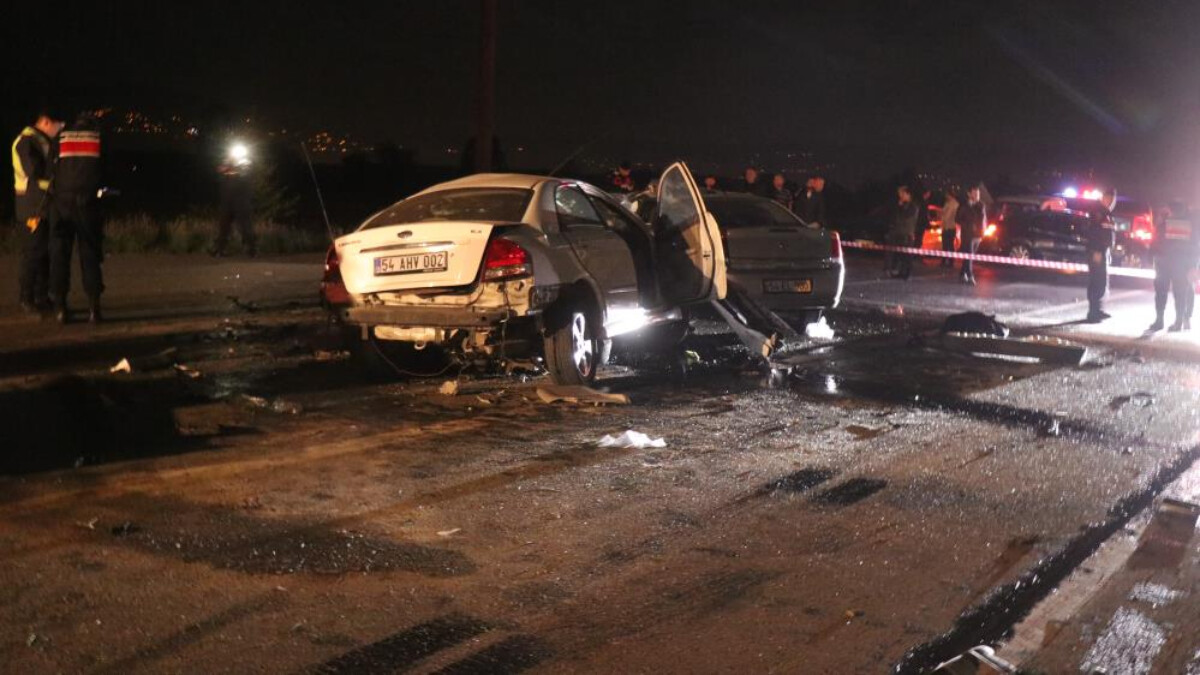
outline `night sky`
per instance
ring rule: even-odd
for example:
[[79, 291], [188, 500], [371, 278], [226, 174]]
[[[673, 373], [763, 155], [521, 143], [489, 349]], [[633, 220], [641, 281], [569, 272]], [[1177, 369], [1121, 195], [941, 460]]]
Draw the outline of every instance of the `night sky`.
[[[811, 151], [820, 161], [880, 171], [905, 167], [983, 177], [1002, 171], [1094, 168], [1106, 180], [1182, 194], [1195, 183], [1200, 163], [1200, 2], [1162, 0], [1151, 2], [739, 2], [571, 2], [499, 0], [497, 131], [508, 152], [525, 145], [532, 162], [547, 162], [585, 143], [594, 153], [648, 160], [670, 153], [700, 161], [739, 163], [758, 155], [770, 167], [779, 151]], [[440, 149], [460, 146], [472, 132], [479, 26], [477, 2], [254, 2], [95, 2], [51, 5], [53, 30], [15, 29], [42, 20], [24, 13], [8, 25], [7, 81], [95, 103], [175, 107], [191, 115], [218, 107], [298, 129], [338, 129], [368, 140], [388, 139], [419, 149], [418, 160], [435, 162]]]

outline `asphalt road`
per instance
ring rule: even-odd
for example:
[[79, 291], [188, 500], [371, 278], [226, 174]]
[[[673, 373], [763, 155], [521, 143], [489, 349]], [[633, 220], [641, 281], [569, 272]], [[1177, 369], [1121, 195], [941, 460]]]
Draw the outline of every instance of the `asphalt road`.
[[[1130, 652], [1161, 673], [1185, 672], [1200, 640], [1191, 620], [1198, 566], [1194, 528], [1151, 524], [1165, 492], [1185, 503], [1200, 498], [1200, 482], [1189, 472], [1200, 446], [1200, 378], [1192, 335], [1140, 339], [1148, 292], [1142, 285], [1116, 288], [1112, 325], [1078, 326], [1081, 280], [1001, 270], [980, 272], [980, 286], [966, 289], [930, 266], [909, 283], [877, 279], [878, 259], [853, 257], [844, 308], [831, 316], [837, 339], [796, 345], [774, 377], [753, 369], [732, 338], [711, 329], [687, 343], [701, 359], [683, 382], [636, 353], [619, 354], [600, 386], [630, 396], [629, 406], [541, 402], [538, 379], [445, 373], [434, 379], [367, 379], [313, 304], [320, 256], [255, 261], [118, 256], [109, 263], [110, 324], [60, 327], [18, 317], [11, 305], [0, 306], [0, 410], [5, 411], [0, 494], [0, 659], [11, 672], [731, 672], [830, 673], [917, 672], [974, 644], [1023, 644], [1021, 659], [1048, 672], [1121, 664]], [[946, 353], [924, 334], [946, 314], [963, 308], [995, 312], [1021, 330], [1067, 334], [1090, 345], [1088, 360], [1076, 368]], [[599, 449], [595, 441], [630, 428], [666, 440], [663, 449]], [[1160, 607], [1129, 599], [1123, 586], [1151, 580], [1178, 594]], [[1098, 558], [1121, 542], [1167, 542], [1169, 554]], [[132, 359], [134, 373], [109, 374], [120, 358]], [[1152, 638], [1120, 641], [1128, 623]], [[1080, 598], [1069, 610], [1047, 604], [1066, 595]], [[459, 382], [455, 396], [436, 393], [446, 379]]]

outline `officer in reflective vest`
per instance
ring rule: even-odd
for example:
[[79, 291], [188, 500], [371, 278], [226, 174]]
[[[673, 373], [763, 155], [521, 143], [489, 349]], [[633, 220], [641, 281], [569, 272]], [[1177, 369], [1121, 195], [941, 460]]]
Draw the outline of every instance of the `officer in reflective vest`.
[[38, 114], [33, 125], [25, 127], [14, 141], [11, 149], [14, 180], [15, 207], [19, 236], [22, 240], [19, 270], [19, 300], [22, 310], [31, 314], [50, 307], [47, 295], [49, 267], [49, 228], [45, 216], [48, 191], [54, 164], [53, 140], [62, 129], [63, 123], [48, 111]]
[[1116, 189], [1110, 189], [1105, 192], [1095, 210], [1090, 212], [1091, 227], [1086, 242], [1089, 275], [1087, 289], [1087, 297], [1089, 304], [1089, 311], [1085, 321], [1089, 323], [1099, 323], [1111, 317], [1103, 310], [1102, 301], [1108, 290], [1108, 271], [1111, 255], [1111, 250], [1115, 242], [1115, 231], [1111, 213], [1117, 202]]
[[58, 160], [50, 196], [51, 243], [50, 290], [58, 321], [63, 324], [70, 320], [67, 298], [70, 286], [70, 265], [74, 244], [78, 242], [82, 286], [89, 299], [90, 321], [94, 323], [101, 321], [100, 297], [104, 289], [101, 270], [103, 234], [99, 208], [101, 137], [93, 119], [86, 114], [60, 135]]
[[1190, 278], [1191, 270], [1195, 268], [1200, 254], [1200, 229], [1195, 226], [1195, 217], [1184, 204], [1176, 202], [1161, 211], [1156, 219], [1155, 235], [1152, 248], [1155, 258], [1155, 298], [1156, 318], [1149, 331], [1163, 330], [1168, 292], [1174, 292], [1175, 320], [1169, 330], [1173, 332], [1190, 329], [1190, 314], [1194, 299], [1194, 290]]

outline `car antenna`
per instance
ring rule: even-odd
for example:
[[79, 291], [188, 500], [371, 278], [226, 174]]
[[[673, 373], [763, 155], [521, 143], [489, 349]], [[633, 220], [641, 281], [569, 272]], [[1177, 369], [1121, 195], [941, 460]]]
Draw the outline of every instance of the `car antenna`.
[[330, 222], [323, 197], [315, 171], [315, 170], [305, 143], [301, 140], [300, 144], [315, 190], [322, 213], [324, 222], [332, 244], [336, 238]]
[[549, 172], [548, 176], [553, 177], [569, 163], [590, 146], [608, 136], [607, 132], [596, 137], [580, 146], [571, 153], [565, 158]]

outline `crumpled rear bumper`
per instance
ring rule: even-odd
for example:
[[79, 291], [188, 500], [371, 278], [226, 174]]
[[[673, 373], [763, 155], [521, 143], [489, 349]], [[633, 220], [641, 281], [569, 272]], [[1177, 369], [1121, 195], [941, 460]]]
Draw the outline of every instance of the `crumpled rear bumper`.
[[346, 323], [371, 326], [427, 327], [477, 329], [491, 328], [506, 320], [517, 317], [516, 311], [506, 308], [439, 307], [393, 306], [378, 306], [356, 306], [345, 308], [341, 311], [341, 317]]

